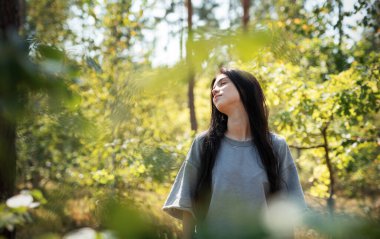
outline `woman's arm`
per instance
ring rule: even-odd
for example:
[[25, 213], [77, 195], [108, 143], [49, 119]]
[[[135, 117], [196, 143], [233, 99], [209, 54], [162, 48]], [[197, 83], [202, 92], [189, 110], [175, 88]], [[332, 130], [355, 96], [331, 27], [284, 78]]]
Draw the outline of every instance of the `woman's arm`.
[[192, 238], [194, 231], [195, 227], [195, 223], [193, 217], [191, 213], [186, 211], [183, 211], [183, 239], [192, 239]]

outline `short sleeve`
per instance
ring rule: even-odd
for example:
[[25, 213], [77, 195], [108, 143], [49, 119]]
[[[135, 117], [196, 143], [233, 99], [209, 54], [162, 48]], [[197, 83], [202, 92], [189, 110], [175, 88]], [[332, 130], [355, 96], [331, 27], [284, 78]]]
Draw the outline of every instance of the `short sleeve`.
[[292, 155], [288, 145], [285, 139], [281, 137], [277, 145], [278, 149], [278, 155], [280, 160], [281, 184], [281, 191], [291, 200], [295, 202], [303, 209], [308, 209], [304, 198], [304, 194], [301, 186], [297, 169]]
[[196, 184], [198, 176], [198, 171], [200, 163], [200, 148], [199, 135], [194, 140], [187, 154], [186, 158], [182, 164], [179, 170], [166, 200], [162, 208], [165, 212], [174, 217], [178, 219], [182, 220], [182, 215], [183, 211], [187, 211], [191, 213], [195, 219], [195, 215], [193, 209], [192, 196], [196, 188]]

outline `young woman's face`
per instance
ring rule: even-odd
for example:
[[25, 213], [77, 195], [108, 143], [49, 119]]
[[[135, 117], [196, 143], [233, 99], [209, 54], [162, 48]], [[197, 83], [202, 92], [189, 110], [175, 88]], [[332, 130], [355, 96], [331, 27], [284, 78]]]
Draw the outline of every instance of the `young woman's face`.
[[216, 78], [216, 79], [213, 86], [212, 92], [213, 98], [213, 102], [216, 108], [221, 112], [228, 115], [228, 113], [234, 106], [235, 108], [237, 104], [241, 104], [240, 97], [238, 91], [235, 86], [229, 78], [224, 74], [219, 74]]

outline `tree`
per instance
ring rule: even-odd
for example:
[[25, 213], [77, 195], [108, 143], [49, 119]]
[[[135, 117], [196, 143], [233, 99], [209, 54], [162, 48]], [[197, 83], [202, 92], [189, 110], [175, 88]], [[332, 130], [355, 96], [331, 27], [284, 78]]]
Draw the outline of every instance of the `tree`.
[[[53, 108], [62, 103], [73, 96], [72, 92], [67, 88], [63, 78], [66, 73], [70, 77], [74, 77], [76, 69], [70, 60], [66, 57], [64, 53], [56, 48], [42, 45], [38, 46], [38, 50], [45, 58], [44, 60], [56, 65], [61, 66], [52, 69], [42, 64], [38, 64], [38, 58], [31, 59], [30, 52], [30, 46], [25, 39], [21, 38], [19, 33], [23, 19], [20, 17], [22, 13], [21, 8], [23, 1], [2, 1], [0, 7], [0, 74], [2, 77], [0, 91], [0, 161], [1, 165], [0, 172], [0, 201], [3, 202], [15, 193], [16, 183], [16, 165], [18, 158], [16, 147], [17, 138], [15, 134], [21, 120], [29, 115], [28, 103], [33, 94], [39, 93], [49, 95], [50, 105]], [[4, 237], [11, 238], [15, 237], [15, 231], [10, 232], [5, 229], [1, 232]]]
[[246, 31], [247, 29], [247, 28], [249, 20], [249, 13], [250, 1], [248, 0], [242, 0], [243, 11], [243, 15], [242, 19], [243, 27]]
[[[2, 166], [0, 170], [0, 200], [2, 201], [14, 194], [15, 187], [16, 167], [16, 125], [8, 107], [10, 106], [4, 103], [10, 103], [9, 101], [13, 99], [13, 91], [18, 89], [14, 86], [10, 85], [12, 81], [16, 81], [19, 79], [14, 79], [13, 75], [2, 80], [2, 86], [0, 92], [0, 98], [3, 102], [0, 106], [0, 163]], [[0, 10], [0, 45], [3, 52], [7, 42], [12, 41], [12, 37], [17, 34], [21, 23], [19, 8], [19, 1], [1, 1]]]
[[[16, 124], [10, 112], [9, 105], [5, 105], [13, 98], [13, 94], [16, 89], [16, 87], [10, 85], [12, 81], [16, 81], [19, 79], [15, 79], [12, 75], [9, 77], [5, 77], [2, 81], [0, 89], [0, 99], [2, 103], [0, 106], [0, 162], [1, 166], [0, 171], [0, 202], [2, 202], [14, 194], [15, 190], [16, 170], [16, 162], [17, 158], [16, 149]], [[6, 43], [12, 40], [12, 36], [17, 35], [17, 31], [19, 30], [21, 19], [19, 1], [1, 1], [0, 6], [0, 52], [4, 52]], [[15, 232], [5, 230], [0, 232], [1, 235], [7, 238], [15, 238]]]
[[186, 62], [188, 65], [189, 70], [188, 71], [188, 104], [190, 115], [191, 130], [196, 131], [197, 131], [198, 127], [195, 111], [194, 95], [195, 75], [194, 68], [192, 60], [192, 56], [193, 52], [192, 53], [193, 37], [193, 24], [192, 20], [193, 10], [192, 2], [191, 0], [187, 0], [186, 2], [187, 12], [188, 34], [188, 36], [186, 46]]

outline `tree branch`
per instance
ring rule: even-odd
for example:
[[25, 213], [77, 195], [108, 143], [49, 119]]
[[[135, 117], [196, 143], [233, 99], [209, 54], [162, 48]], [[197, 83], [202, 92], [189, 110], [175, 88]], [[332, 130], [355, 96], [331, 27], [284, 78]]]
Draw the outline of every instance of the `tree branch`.
[[325, 146], [322, 144], [318, 145], [310, 146], [303, 146], [289, 145], [290, 149], [291, 148], [302, 150], [311, 149], [323, 147]]

